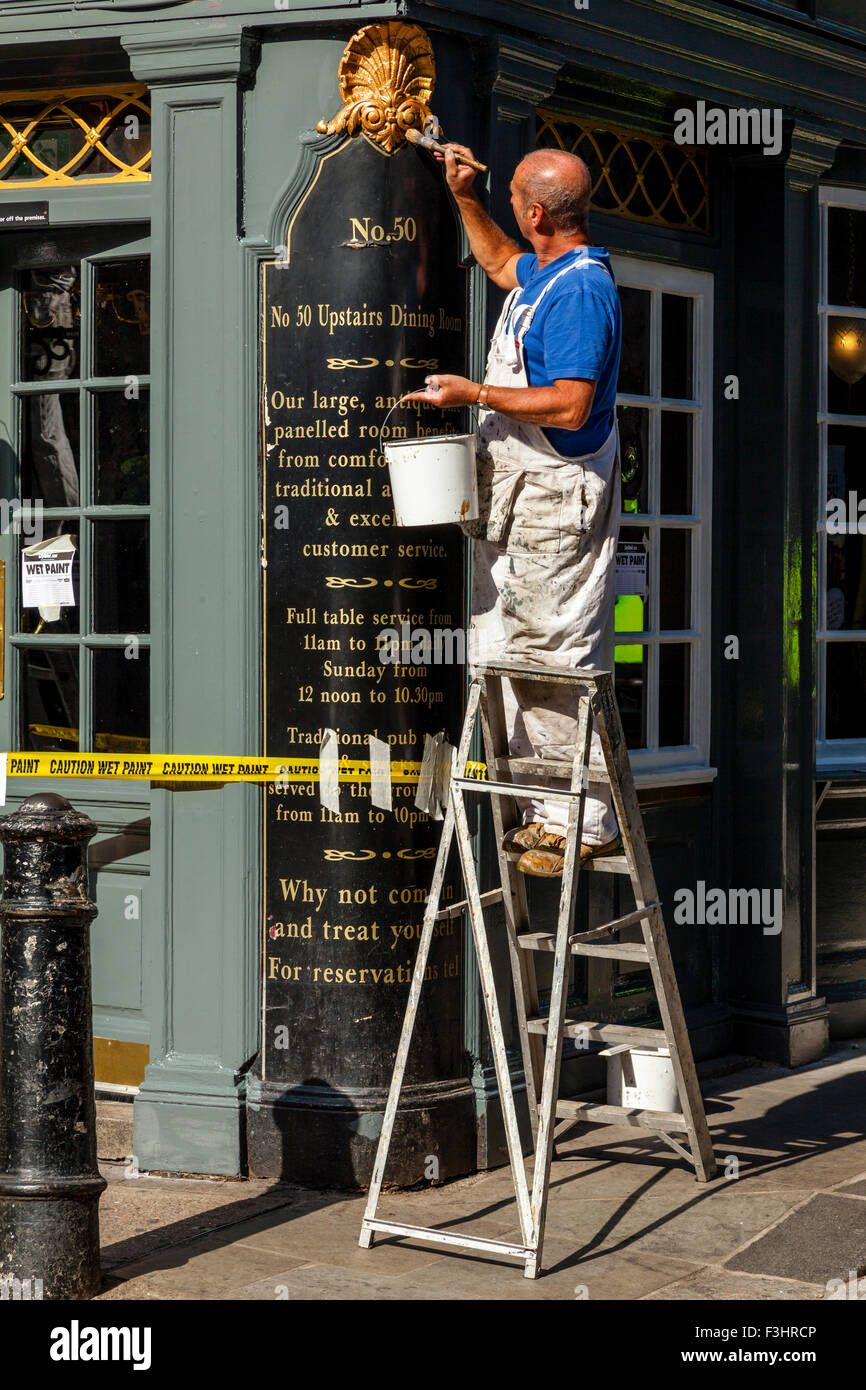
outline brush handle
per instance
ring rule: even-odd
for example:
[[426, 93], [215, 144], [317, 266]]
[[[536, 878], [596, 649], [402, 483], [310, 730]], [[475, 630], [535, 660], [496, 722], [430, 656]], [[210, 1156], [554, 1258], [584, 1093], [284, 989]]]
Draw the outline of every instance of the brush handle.
[[[406, 137], [413, 143], [433, 151], [443, 153], [447, 147], [445, 143], [437, 141], [431, 136], [425, 135], [413, 128], [406, 130]], [[488, 166], [470, 157], [454, 152], [454, 156], [457, 161], [467, 165], [479, 172], [487, 172]]]

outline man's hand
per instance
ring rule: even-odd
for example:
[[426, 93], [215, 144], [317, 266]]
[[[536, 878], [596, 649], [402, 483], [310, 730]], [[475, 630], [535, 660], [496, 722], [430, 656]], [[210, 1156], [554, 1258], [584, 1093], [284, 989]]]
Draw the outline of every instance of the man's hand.
[[458, 202], [463, 198], [474, 195], [474, 182], [476, 170], [469, 165], [460, 162], [454, 157], [456, 152], [473, 159], [475, 158], [472, 152], [468, 147], [451, 143], [446, 146], [442, 156], [436, 156], [444, 159], [445, 167], [446, 181], [453, 195]]
[[408, 394], [405, 399], [422, 401], [443, 408], [456, 407], [475, 404], [480, 388], [478, 384], [460, 376], [444, 374], [436, 374], [426, 378], [426, 389]]

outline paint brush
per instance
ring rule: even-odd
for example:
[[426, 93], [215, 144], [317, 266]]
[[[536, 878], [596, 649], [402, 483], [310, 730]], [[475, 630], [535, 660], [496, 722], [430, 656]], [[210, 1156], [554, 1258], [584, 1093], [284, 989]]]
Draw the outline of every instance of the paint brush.
[[[424, 134], [415, 128], [409, 128], [406, 132], [406, 138], [412, 143], [434, 152], [444, 153], [446, 148], [446, 142], [435, 140], [432, 135]], [[488, 166], [467, 156], [460, 154], [455, 151], [454, 156], [457, 161], [468, 165], [479, 172], [487, 172]]]

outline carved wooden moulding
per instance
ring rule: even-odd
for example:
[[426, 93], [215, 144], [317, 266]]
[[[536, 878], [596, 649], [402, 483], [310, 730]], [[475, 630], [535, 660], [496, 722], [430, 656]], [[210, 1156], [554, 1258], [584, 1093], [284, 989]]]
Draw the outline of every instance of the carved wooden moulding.
[[319, 121], [316, 128], [320, 133], [333, 134], [347, 130], [350, 136], [362, 133], [389, 154], [406, 142], [406, 129], [414, 127], [421, 130], [430, 112], [430, 103], [435, 83], [435, 62], [429, 38], [419, 27], [397, 21], [366, 26], [353, 35], [346, 47], [338, 70], [339, 92], [344, 104], [342, 110], [330, 121]]

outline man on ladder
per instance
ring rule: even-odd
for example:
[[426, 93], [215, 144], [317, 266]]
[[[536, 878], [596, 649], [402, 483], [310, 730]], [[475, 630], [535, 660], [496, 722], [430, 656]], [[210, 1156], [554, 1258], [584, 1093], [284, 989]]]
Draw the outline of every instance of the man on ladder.
[[[454, 151], [472, 156], [467, 148], [453, 144], [440, 156], [475, 258], [496, 286], [510, 291], [494, 334], [483, 384], [452, 375], [432, 374], [415, 398], [444, 407], [478, 405], [481, 520], [463, 528], [476, 539], [472, 615], [472, 660], [520, 662], [563, 669], [595, 669], [613, 664], [600, 658], [607, 643], [615, 588], [616, 544], [620, 510], [620, 468], [615, 403], [621, 341], [621, 309], [606, 250], [590, 245], [588, 216], [592, 180], [584, 161], [561, 151], [535, 151], [521, 161], [511, 182], [511, 201], [518, 227], [534, 250], [525, 254], [486, 214], [473, 190], [475, 169], [454, 159]], [[562, 760], [574, 758], [579, 696], [572, 686], [516, 680], [503, 683], [510, 752], [515, 756]], [[552, 795], [521, 800], [523, 825], [507, 831], [502, 847], [519, 855], [518, 868], [526, 874], [561, 877], [569, 803]], [[580, 863], [622, 850], [608, 785], [591, 782], [585, 804]], [[597, 733], [593, 734], [593, 754], [601, 757]]]

